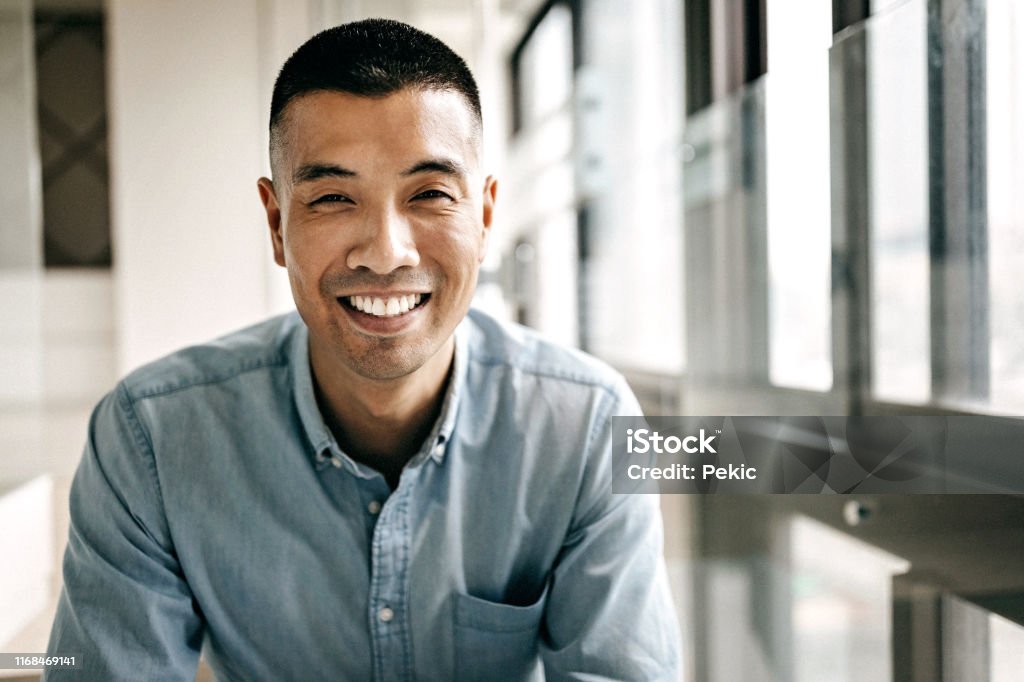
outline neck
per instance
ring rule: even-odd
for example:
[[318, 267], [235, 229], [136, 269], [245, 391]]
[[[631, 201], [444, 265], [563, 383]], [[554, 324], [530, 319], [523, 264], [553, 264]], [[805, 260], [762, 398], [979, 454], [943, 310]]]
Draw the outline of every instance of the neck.
[[390, 481], [395, 481], [406, 463], [415, 454], [430, 431], [440, 412], [454, 357], [454, 340], [450, 338], [440, 351], [413, 373], [396, 379], [378, 380], [359, 376], [328, 353], [320, 352], [311, 345], [310, 359], [318, 403], [325, 420], [343, 450], [352, 457], [380, 471]]

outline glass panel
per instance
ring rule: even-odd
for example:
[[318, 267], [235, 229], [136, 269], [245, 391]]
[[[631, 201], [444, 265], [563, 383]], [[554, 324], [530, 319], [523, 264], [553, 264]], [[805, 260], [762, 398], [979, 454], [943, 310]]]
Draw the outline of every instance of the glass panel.
[[892, 679], [892, 576], [907, 571], [910, 563], [806, 517], [795, 516], [788, 524], [790, 549], [792, 560], [792, 646], [795, 682], [847, 682]]
[[703, 614], [704, 622], [699, 626], [707, 629], [707, 650], [703, 652], [707, 659], [706, 676], [700, 677], [711, 682], [729, 682], [737, 680], [748, 682], [769, 682], [775, 678], [772, 674], [774, 663], [771, 643], [755, 625], [765, 618], [758, 610], [761, 601], [758, 597], [759, 589], [763, 587], [763, 576], [771, 574], [771, 567], [764, 561], [753, 560], [746, 562], [710, 561], [700, 569], [705, 578], [708, 609]]
[[687, 118], [684, 157], [688, 162], [684, 170], [685, 277], [687, 349], [688, 410], [700, 404], [697, 414], [734, 414], [735, 405], [713, 409], [705, 403], [717, 386], [761, 384], [767, 380], [767, 329], [768, 303], [764, 163], [764, 79], [759, 79]]
[[1024, 6], [1014, 0], [990, 0], [987, 6], [987, 95], [989, 274], [991, 324], [990, 385], [992, 407], [1018, 413], [1024, 411], [1024, 289], [1021, 285], [1021, 265], [1024, 261], [1024, 160]]
[[773, 384], [827, 391], [832, 385], [830, 280], [831, 225], [830, 220], [829, 101], [829, 67], [828, 50], [832, 40], [831, 4], [817, 0], [769, 3], [767, 18], [768, 73], [765, 87], [767, 212], [769, 279], [770, 378]]
[[930, 396], [928, 204], [928, 148], [926, 36], [926, 8], [924, 0], [912, 0], [871, 21], [868, 42], [869, 163], [871, 295], [872, 391], [874, 398], [897, 401], [925, 402]]
[[893, 606], [894, 576], [907, 572], [911, 562], [818, 519], [834, 519], [842, 506], [822, 496], [772, 496], [698, 497], [693, 606], [687, 626], [695, 639], [695, 679], [713, 682], [788, 680], [794, 682], [870, 682], [893, 679]]

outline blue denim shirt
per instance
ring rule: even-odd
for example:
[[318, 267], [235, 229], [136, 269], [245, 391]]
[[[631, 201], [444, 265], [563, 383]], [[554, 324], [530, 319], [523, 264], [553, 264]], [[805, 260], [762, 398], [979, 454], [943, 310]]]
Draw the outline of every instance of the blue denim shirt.
[[130, 680], [192, 680], [201, 648], [221, 680], [470, 680], [567, 679], [676, 680], [679, 674], [678, 631], [661, 555], [662, 529], [657, 496], [611, 494], [610, 416], [640, 412], [623, 379], [593, 358], [549, 344], [532, 333], [472, 311], [457, 330], [454, 368], [439, 419], [392, 492], [379, 473], [341, 452], [317, 408], [308, 357], [308, 329], [294, 313], [167, 357], [130, 374], [96, 408], [72, 489], [70, 538], [64, 561], [64, 587], [48, 650], [52, 654], [77, 654], [84, 669], [66, 673], [50, 670], [47, 679]]

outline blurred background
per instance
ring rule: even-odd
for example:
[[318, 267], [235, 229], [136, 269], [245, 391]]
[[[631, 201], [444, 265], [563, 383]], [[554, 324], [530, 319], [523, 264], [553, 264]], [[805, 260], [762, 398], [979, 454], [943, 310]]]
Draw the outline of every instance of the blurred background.
[[[33, 0], [0, 1], [0, 617], [0, 652], [43, 652], [59, 584], [59, 563], [67, 533], [67, 494], [93, 405], [125, 372], [151, 359], [292, 308], [287, 279], [273, 263], [254, 180], [268, 172], [266, 126], [273, 78], [291, 51], [320, 28], [373, 15], [401, 19], [438, 36], [466, 58], [481, 84], [485, 123], [485, 166], [501, 179], [497, 219], [476, 305], [602, 357], [624, 373], [650, 415], [976, 415], [980, 423], [1017, 428], [1024, 407], [1024, 5], [1014, 0]], [[688, 681], [1020, 680], [1024, 670], [1024, 502], [1012, 496], [665, 496], [666, 554], [684, 633]], [[1024, 462], [1023, 438], [1008, 444], [1010, 461]]]

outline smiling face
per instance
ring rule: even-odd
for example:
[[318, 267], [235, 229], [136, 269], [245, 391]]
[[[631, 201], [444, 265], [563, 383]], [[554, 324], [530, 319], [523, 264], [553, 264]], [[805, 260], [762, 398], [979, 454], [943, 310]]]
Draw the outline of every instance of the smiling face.
[[404, 89], [385, 97], [373, 98], [334, 92], [318, 92], [301, 96], [288, 105], [274, 158], [275, 181], [260, 179], [260, 194], [266, 208], [276, 263], [287, 268], [296, 307], [310, 330], [310, 349], [313, 365], [330, 372], [383, 382], [411, 376], [443, 377], [451, 360], [453, 330], [467, 313], [485, 251], [496, 189], [495, 179], [479, 175], [478, 124], [461, 94], [445, 90]]

